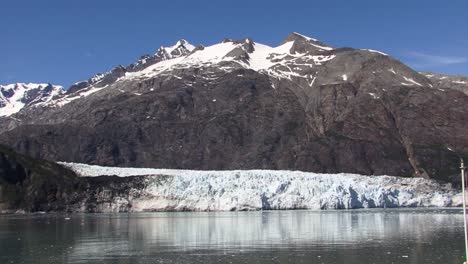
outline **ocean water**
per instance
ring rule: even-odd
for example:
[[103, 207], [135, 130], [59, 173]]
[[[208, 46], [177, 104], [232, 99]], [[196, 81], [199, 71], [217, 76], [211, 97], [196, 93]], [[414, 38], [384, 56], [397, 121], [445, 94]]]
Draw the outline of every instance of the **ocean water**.
[[463, 217], [461, 209], [374, 209], [369, 210], [346, 210], [314, 211], [302, 210], [280, 211], [212, 212], [167, 212], [120, 214], [56, 214], [0, 215], [0, 263], [225, 263], [340, 263], [353, 264], [380, 263], [415, 263], [461, 264], [464, 258], [463, 229]]

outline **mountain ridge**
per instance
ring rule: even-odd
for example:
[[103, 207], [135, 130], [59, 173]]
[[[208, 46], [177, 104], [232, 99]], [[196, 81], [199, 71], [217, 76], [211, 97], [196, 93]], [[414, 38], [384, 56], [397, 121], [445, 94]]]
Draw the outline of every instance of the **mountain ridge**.
[[[126, 73], [136, 72], [144, 69], [152, 65], [165, 60], [169, 60], [190, 54], [196, 51], [205, 49], [203, 45], [194, 46], [184, 39], [180, 39], [174, 45], [167, 47], [162, 46], [152, 55], [143, 55], [137, 61], [126, 66], [118, 65], [106, 72], [96, 74], [87, 80], [78, 82], [72, 85], [67, 89], [63, 89], [58, 95], [64, 94], [68, 95], [75, 94], [80, 91], [86, 91], [92, 86], [100, 88], [119, 80], [119, 78], [125, 77]], [[457, 75], [447, 75], [436, 73], [424, 72], [420, 72], [421, 75], [429, 79], [438, 87], [449, 88], [453, 88], [468, 94], [468, 77]], [[306, 36], [296, 32], [291, 32], [281, 43], [278, 47], [289, 42], [295, 43], [290, 49], [290, 53], [304, 52], [304, 45], [308, 44], [318, 48], [316, 52], [333, 50], [333, 48], [316, 39]], [[231, 42], [237, 44], [248, 43], [250, 40], [250, 53], [254, 50], [253, 46], [257, 45], [261, 47], [270, 47], [264, 44], [253, 42], [250, 37], [237, 41], [225, 38], [221, 43]], [[409, 79], [405, 79], [404, 85], [418, 85], [419, 83]], [[379, 51], [368, 49], [360, 49], [362, 50], [380, 54], [385, 56], [389, 55]], [[448, 84], [447, 81], [443, 82], [446, 78], [455, 78], [459, 81], [452, 81], [452, 84]], [[3, 116], [14, 114], [22, 108], [12, 112], [4, 113]], [[15, 84], [9, 84], [1, 87], [22, 84], [19, 83]], [[262, 70], [258, 67], [251, 67], [255, 70]], [[231, 54], [237, 53], [234, 48]], [[350, 48], [338, 48], [341, 49], [352, 49]], [[33, 84], [36, 85], [46, 85], [44, 84]], [[58, 84], [53, 86], [61, 87]], [[437, 80], [434, 76], [438, 77]]]

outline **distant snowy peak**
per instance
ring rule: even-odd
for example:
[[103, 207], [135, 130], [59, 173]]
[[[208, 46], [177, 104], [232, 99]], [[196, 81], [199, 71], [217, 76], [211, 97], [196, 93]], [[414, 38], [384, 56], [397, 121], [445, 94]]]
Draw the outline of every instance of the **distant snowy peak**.
[[155, 56], [159, 57], [163, 60], [171, 59], [186, 55], [188, 54], [195, 49], [195, 46], [194, 46], [185, 40], [181, 39], [174, 45], [169, 47], [165, 47], [161, 46], [156, 53]]
[[146, 55], [142, 56], [139, 60], [125, 68], [127, 72], [134, 72], [139, 71], [152, 65], [159, 62], [176, 58], [190, 54], [190, 53], [197, 48], [186, 40], [182, 39], [178, 41], [173, 45], [168, 47], [161, 46], [154, 55]]
[[49, 102], [55, 97], [65, 93], [62, 86], [48, 84], [24, 83], [17, 83], [15, 84], [10, 84], [4, 86], [0, 85], [0, 116], [9, 116], [20, 111], [22, 108], [30, 106], [41, 105], [45, 104]]

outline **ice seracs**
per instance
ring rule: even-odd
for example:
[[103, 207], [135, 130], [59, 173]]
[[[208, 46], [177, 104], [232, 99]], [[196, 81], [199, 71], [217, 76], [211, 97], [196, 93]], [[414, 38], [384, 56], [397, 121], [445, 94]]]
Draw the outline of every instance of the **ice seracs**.
[[364, 176], [353, 174], [321, 174], [297, 171], [253, 170], [213, 171], [177, 170], [165, 169], [104, 167], [73, 163], [61, 163], [83, 177], [92, 177], [106, 175], [114, 175], [122, 177], [135, 176], [145, 176], [145, 188], [139, 191], [133, 199], [125, 202], [130, 203], [133, 211], [156, 211], [173, 210], [216, 211], [282, 209], [334, 209], [404, 207], [436, 207], [459, 206], [461, 202], [460, 194], [449, 185], [443, 185], [431, 180], [419, 178], [408, 178], [388, 176]]

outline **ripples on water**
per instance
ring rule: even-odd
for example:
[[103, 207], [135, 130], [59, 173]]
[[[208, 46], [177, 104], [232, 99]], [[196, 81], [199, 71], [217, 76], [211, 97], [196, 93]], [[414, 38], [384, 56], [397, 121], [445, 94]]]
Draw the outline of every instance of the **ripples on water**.
[[0, 263], [339, 263], [354, 264], [377, 263], [420, 263], [461, 264], [463, 260], [463, 220], [462, 211], [457, 209], [437, 210], [418, 209], [378, 210], [327, 211], [201, 212], [108, 214], [95, 214], [51, 215], [45, 214], [0, 216]]

